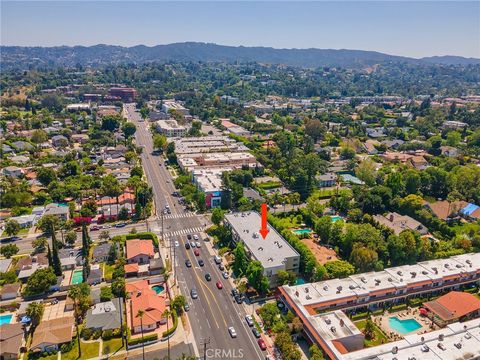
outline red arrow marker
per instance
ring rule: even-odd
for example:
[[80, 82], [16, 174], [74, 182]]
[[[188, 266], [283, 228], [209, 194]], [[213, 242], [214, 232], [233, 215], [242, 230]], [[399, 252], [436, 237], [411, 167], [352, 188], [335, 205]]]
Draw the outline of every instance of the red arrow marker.
[[261, 227], [260, 231], [259, 231], [263, 238], [264, 240], [269, 232], [267, 225], [267, 206], [266, 204], [262, 204], [261, 207]]

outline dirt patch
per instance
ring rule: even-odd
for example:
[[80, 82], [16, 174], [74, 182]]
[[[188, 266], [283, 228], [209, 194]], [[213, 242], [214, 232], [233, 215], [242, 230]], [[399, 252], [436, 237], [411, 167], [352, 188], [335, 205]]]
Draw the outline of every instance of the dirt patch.
[[338, 260], [338, 258], [336, 252], [332, 249], [330, 249], [315, 242], [311, 239], [304, 239], [306, 240], [302, 240], [308, 247], [313, 253], [316, 259], [320, 264], [324, 264], [328, 262]]

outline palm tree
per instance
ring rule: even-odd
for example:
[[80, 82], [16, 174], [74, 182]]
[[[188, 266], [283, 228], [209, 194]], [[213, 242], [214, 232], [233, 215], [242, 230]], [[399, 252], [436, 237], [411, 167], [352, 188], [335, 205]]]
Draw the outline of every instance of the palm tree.
[[142, 352], [143, 360], [145, 360], [144, 344], [143, 327], [143, 317], [145, 313], [144, 310], [138, 310], [136, 317], [139, 317], [140, 319], [141, 327], [142, 345]]
[[90, 287], [86, 283], [82, 283], [82, 284], [71, 287], [68, 292], [68, 296], [74, 300], [74, 308], [75, 318], [76, 330], [77, 334], [78, 346], [79, 358], [81, 358], [80, 332], [78, 326], [79, 321], [81, 312], [79, 305], [80, 301], [88, 297], [90, 293]]
[[32, 326], [35, 327], [38, 325], [43, 315], [44, 311], [44, 307], [43, 303], [37, 302], [33, 302], [28, 305], [28, 306], [26, 310], [26, 315], [30, 318], [32, 322]]
[[170, 359], [170, 334], [168, 334], [169, 330], [169, 325], [168, 320], [169, 322], [169, 316], [173, 315], [172, 314], [172, 312], [167, 309], [165, 309], [165, 310], [162, 314], [162, 316], [166, 317], [167, 323], [166, 321], [167, 329], [167, 335], [168, 333], [167, 342], [167, 354], [168, 354], [167, 358]]

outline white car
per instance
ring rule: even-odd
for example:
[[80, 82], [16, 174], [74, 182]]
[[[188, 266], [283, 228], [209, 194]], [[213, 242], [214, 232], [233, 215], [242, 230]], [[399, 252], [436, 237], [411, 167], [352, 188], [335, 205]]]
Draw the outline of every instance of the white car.
[[179, 242], [177, 241], [175, 241], [175, 247], [178, 247], [179, 246]]
[[200, 248], [201, 247], [201, 243], [197, 241], [196, 243], [195, 243], [197, 248]]
[[254, 323], [253, 319], [251, 315], [246, 315], [245, 318], [246, 322], [250, 328], [251, 327], [255, 324]]
[[194, 234], [193, 237], [194, 240], [197, 241], [199, 240], [199, 238], [197, 234]]
[[222, 276], [225, 278], [223, 279], [228, 279], [229, 277], [229, 273], [225, 271], [225, 272], [222, 273]]
[[229, 333], [232, 338], [236, 338], [237, 336], [236, 329], [235, 331], [234, 327], [229, 327], [228, 330]]

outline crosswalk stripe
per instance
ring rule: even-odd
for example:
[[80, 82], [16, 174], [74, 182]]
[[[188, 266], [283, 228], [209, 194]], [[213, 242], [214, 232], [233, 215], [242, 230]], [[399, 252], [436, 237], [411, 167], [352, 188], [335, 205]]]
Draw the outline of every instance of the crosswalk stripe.
[[167, 233], [164, 234], [164, 237], [167, 238], [194, 233], [203, 232], [204, 228], [202, 227], [194, 227], [196, 228], [191, 228], [179, 230]]
[[165, 220], [172, 219], [187, 218], [191, 217], [195, 217], [196, 215], [195, 213], [189, 212], [188, 213], [180, 214], [168, 214], [163, 216], [163, 217]]

